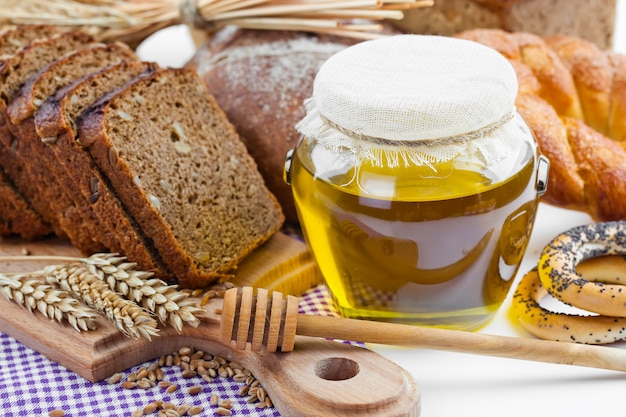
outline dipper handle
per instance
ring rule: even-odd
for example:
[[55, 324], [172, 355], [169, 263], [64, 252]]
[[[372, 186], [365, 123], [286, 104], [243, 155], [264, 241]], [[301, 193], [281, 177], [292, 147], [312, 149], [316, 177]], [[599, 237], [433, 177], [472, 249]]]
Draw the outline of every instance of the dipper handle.
[[424, 348], [462, 353], [598, 368], [621, 371], [626, 371], [626, 351], [617, 348], [600, 346], [483, 334], [463, 331], [335, 317], [298, 314], [298, 297], [287, 296], [285, 300], [280, 292], [273, 292], [270, 298], [267, 290], [259, 288], [255, 297], [252, 287], [232, 288], [226, 292], [222, 311], [221, 332], [223, 344], [234, 341], [238, 349], [262, 350], [264, 345], [268, 352], [282, 351], [287, 352], [294, 350], [296, 335], [348, 340], [418, 348]]

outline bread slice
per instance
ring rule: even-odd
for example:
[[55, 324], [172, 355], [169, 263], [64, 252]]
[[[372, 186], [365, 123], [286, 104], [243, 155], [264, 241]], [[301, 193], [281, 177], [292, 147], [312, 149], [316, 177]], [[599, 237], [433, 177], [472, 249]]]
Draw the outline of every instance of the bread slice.
[[24, 83], [47, 64], [68, 53], [81, 48], [93, 42], [93, 38], [89, 35], [81, 32], [66, 32], [46, 38], [34, 40], [25, 47], [4, 59], [0, 64], [0, 164], [13, 182], [31, 205], [53, 229], [56, 234], [61, 237], [67, 237], [56, 216], [52, 211], [48, 202], [39, 184], [31, 180], [28, 168], [37, 167], [36, 161], [26, 166], [16, 157], [16, 148], [18, 144], [9, 128], [6, 109]]
[[9, 226], [4, 220], [0, 218], [0, 236], [6, 236], [11, 234], [11, 230]]
[[[73, 245], [86, 255], [101, 251], [122, 252], [118, 238], [108, 225], [101, 223], [86, 199], [76, 186], [67, 186], [63, 180], [66, 175], [66, 170], [58, 164], [53, 152], [42, 142], [36, 132], [33, 114], [41, 104], [57, 90], [76, 80], [105, 67], [122, 61], [139, 60], [128, 46], [119, 42], [110, 44], [92, 44], [67, 54], [43, 67], [37, 74], [26, 81], [7, 108], [7, 114], [11, 123], [10, 127], [17, 145], [15, 149], [16, 158], [28, 169], [30, 180], [38, 184], [49, 204], [50, 209]], [[37, 164], [29, 164], [33, 159], [37, 159]]]
[[38, 137], [42, 140], [54, 161], [66, 174], [60, 178], [63, 187], [76, 189], [82, 195], [83, 203], [91, 208], [102, 225], [106, 226], [119, 240], [120, 251], [131, 261], [136, 263], [141, 270], [152, 271], [160, 278], [168, 281], [172, 279], [171, 274], [163, 264], [151, 241], [145, 237], [134, 220], [128, 216], [121, 203], [102, 175], [89, 154], [84, 151], [76, 139], [76, 128], [75, 119], [90, 105], [103, 95], [120, 87], [138, 77], [146, 76], [158, 68], [156, 64], [137, 61], [123, 61], [86, 76], [60, 89], [43, 103], [34, 116]]
[[195, 72], [184, 69], [161, 69], [146, 77], [139, 78], [114, 93], [106, 95], [78, 118], [79, 140], [96, 162], [130, 214], [135, 218], [147, 237], [153, 241], [165, 264], [175, 275], [182, 288], [197, 288], [217, 280], [229, 278], [236, 265], [248, 254], [281, 228], [284, 218], [277, 200], [267, 189], [253, 159], [247, 152], [237, 133]]
[[51, 230], [48, 225], [44, 223], [40, 216], [31, 208], [12, 183], [6, 176], [3, 171], [0, 171], [0, 216], [5, 226], [0, 232], [0, 236], [17, 235], [30, 240], [39, 239], [51, 234]]
[[[28, 239], [37, 239], [52, 233], [50, 226], [46, 224], [38, 213], [32, 209], [28, 203], [5, 174], [4, 169], [0, 168], [0, 215], [5, 225], [0, 234], [2, 236], [15, 234]], [[0, 31], [0, 62], [12, 55], [34, 40], [46, 38], [58, 32], [56, 27], [44, 25], [39, 26], [23, 25], [14, 26], [6, 25]], [[5, 122], [1, 119], [0, 126]]]
[[44, 39], [60, 32], [57, 27], [49, 25], [13, 25], [3, 27], [0, 31], [0, 56], [11, 55], [20, 49], [26, 46], [31, 42], [37, 39]]

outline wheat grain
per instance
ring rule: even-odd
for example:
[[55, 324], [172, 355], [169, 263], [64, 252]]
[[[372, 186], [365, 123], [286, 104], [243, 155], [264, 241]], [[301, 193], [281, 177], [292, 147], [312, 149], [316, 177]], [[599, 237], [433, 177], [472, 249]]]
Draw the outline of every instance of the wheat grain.
[[187, 412], [188, 415], [191, 416], [197, 415], [203, 412], [203, 408], [199, 406], [192, 406]]
[[37, 311], [47, 318], [60, 322], [65, 320], [75, 329], [79, 331], [92, 330], [96, 328], [95, 321], [98, 316], [96, 311], [83, 305], [66, 291], [61, 290], [46, 283], [31, 274], [22, 274], [10, 275], [0, 274], [0, 290], [8, 299], [24, 306], [31, 312]]
[[188, 394], [192, 395], [196, 395], [202, 391], [203, 390], [202, 386], [196, 385], [195, 386], [189, 387], [188, 390]]
[[228, 409], [222, 407], [218, 407], [215, 411], [216, 414], [222, 416], [231, 416], [233, 412]]
[[111, 385], [116, 384], [121, 381], [122, 377], [123, 379], [123, 375], [121, 372], [117, 372], [119, 373], [116, 373], [109, 378], [107, 382]]

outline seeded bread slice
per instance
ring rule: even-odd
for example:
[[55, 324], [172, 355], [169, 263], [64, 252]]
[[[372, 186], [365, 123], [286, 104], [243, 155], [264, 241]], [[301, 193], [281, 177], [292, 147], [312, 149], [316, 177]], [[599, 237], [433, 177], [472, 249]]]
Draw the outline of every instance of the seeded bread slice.
[[4, 173], [0, 170], [0, 216], [6, 227], [0, 232], [0, 236], [17, 235], [27, 239], [32, 240], [44, 237], [51, 233], [51, 229], [46, 225], [38, 214], [29, 207], [27, 203]]
[[103, 95], [120, 87], [137, 77], [146, 76], [158, 68], [157, 64], [135, 61], [124, 61], [88, 75], [59, 90], [45, 101], [35, 114], [34, 118], [38, 136], [53, 155], [58, 166], [64, 168], [66, 175], [61, 178], [64, 187], [73, 187], [81, 193], [85, 204], [89, 205], [102, 224], [107, 226], [118, 238], [121, 252], [131, 261], [136, 263], [141, 270], [152, 271], [160, 278], [168, 281], [172, 279], [171, 274], [163, 264], [151, 241], [145, 237], [134, 220], [128, 216], [120, 201], [111, 189], [88, 153], [84, 151], [76, 139], [75, 119], [90, 105]]
[[182, 69], [160, 69], [149, 76], [137, 79], [114, 93], [107, 94], [78, 118], [79, 140], [94, 159], [131, 215], [135, 218], [148, 238], [152, 239], [164, 262], [175, 275], [181, 288], [198, 288], [217, 280], [229, 278], [232, 271], [243, 258], [281, 228], [284, 218], [277, 200], [267, 189], [256, 165], [224, 113], [208, 93], [205, 84], [194, 71]]
[[45, 192], [52, 212], [56, 214], [59, 223], [73, 245], [88, 256], [96, 251], [109, 251], [118, 253], [122, 251], [118, 237], [108, 225], [101, 223], [86, 199], [76, 186], [68, 186], [63, 182], [67, 174], [65, 168], [59, 165], [54, 154], [37, 135], [33, 115], [40, 105], [57, 90], [84, 76], [110, 65], [124, 61], [139, 60], [128, 46], [119, 42], [110, 44], [92, 44], [67, 54], [43, 67], [37, 74], [26, 81], [7, 108], [7, 114], [11, 124], [10, 128], [18, 145], [16, 149], [16, 156], [25, 166], [29, 166], [29, 160], [37, 159], [37, 167], [30, 167], [29, 172], [31, 181], [38, 183]]
[[61, 237], [67, 237], [56, 215], [51, 209], [44, 189], [36, 182], [31, 180], [30, 169], [40, 169], [36, 161], [25, 166], [16, 156], [18, 142], [10, 130], [6, 112], [8, 106], [24, 83], [46, 65], [66, 54], [83, 47], [93, 42], [93, 38], [89, 35], [81, 32], [65, 32], [48, 38], [34, 40], [25, 47], [4, 59], [0, 64], [0, 164], [4, 169], [8, 176], [21, 192], [30, 204], [46, 222], [50, 224], [57, 235]]
[[[0, 235], [11, 235], [16, 234], [28, 239], [37, 239], [52, 233], [50, 226], [46, 224], [38, 213], [34, 211], [6, 175], [3, 168], [0, 168], [0, 214], [6, 226]], [[15, 26], [8, 25], [0, 28], [0, 62], [12, 55], [34, 40], [46, 38], [58, 32], [55, 27], [46, 25], [38, 26], [23, 25]], [[4, 124], [4, 120], [0, 120], [0, 125]]]
[[9, 225], [2, 219], [0, 217], [0, 236], [6, 236], [11, 234], [11, 230]]
[[11, 55], [34, 40], [47, 38], [59, 32], [59, 31], [56, 27], [48, 25], [9, 25], [0, 29], [0, 56]]

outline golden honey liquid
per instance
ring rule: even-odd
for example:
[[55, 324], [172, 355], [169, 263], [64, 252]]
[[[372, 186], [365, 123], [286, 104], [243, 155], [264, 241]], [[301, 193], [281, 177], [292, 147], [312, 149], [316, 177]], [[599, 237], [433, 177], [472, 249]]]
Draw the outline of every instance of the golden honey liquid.
[[412, 165], [391, 168], [364, 162], [357, 169], [353, 167], [324, 179], [315, 177], [312, 172], [311, 150], [306, 144], [296, 149], [291, 170], [292, 187], [305, 238], [319, 266], [337, 307], [343, 316], [469, 330], [474, 330], [486, 324], [493, 316], [505, 297], [517, 271], [532, 229], [537, 202], [534, 149], [529, 143], [528, 152], [513, 175], [505, 181], [494, 182], [475, 170], [451, 162], [437, 165], [433, 168]]

